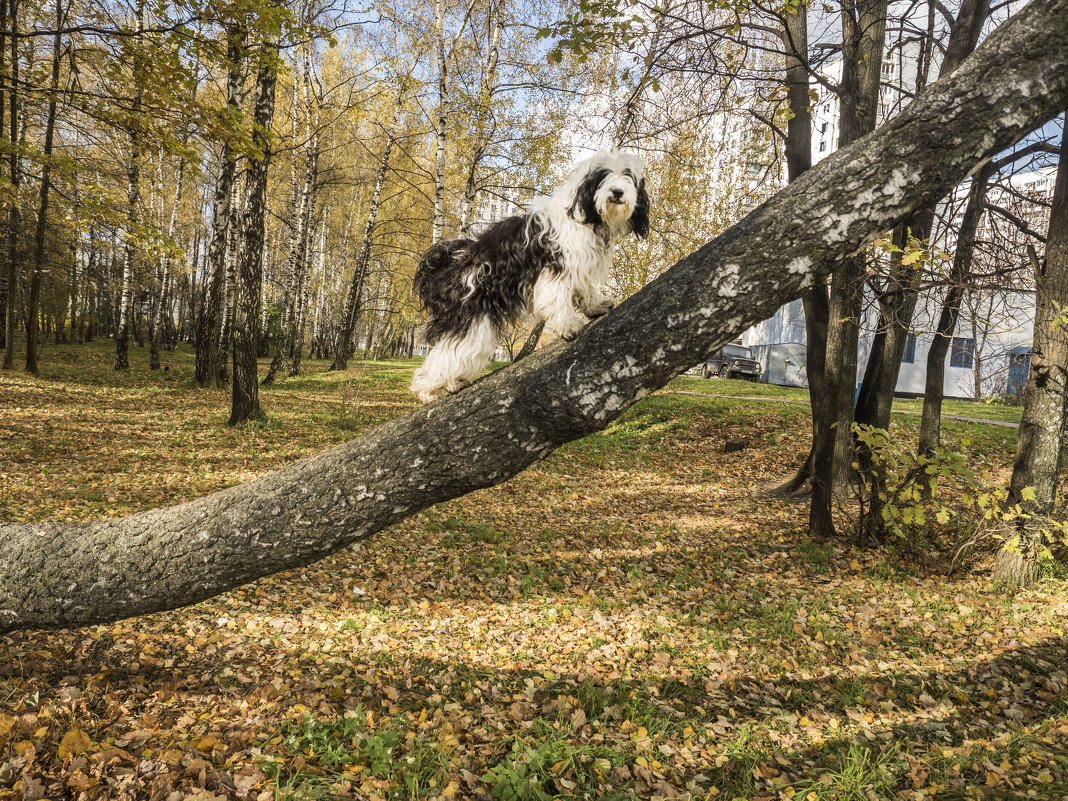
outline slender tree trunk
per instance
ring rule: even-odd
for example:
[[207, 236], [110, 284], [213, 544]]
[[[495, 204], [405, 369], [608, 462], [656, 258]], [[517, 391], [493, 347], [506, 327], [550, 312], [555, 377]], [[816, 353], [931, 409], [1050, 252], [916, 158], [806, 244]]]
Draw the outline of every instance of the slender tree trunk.
[[517, 362], [525, 358], [535, 351], [544, 329], [545, 321], [539, 320], [528, 335], [521, 348], [512, 361]]
[[229, 216], [226, 257], [226, 269], [224, 274], [223, 295], [224, 299], [218, 345], [217, 376], [216, 381], [222, 387], [230, 384], [228, 363], [232, 344], [236, 302], [238, 259], [242, 251], [244, 234], [242, 224], [245, 207], [240, 181], [235, 180]]
[[[802, 7], [793, 13], [785, 12], [782, 36], [786, 58], [786, 77], [787, 97], [790, 116], [787, 125], [785, 152], [789, 181], [795, 181], [811, 167], [811, 115], [809, 93], [807, 16]], [[802, 296], [806, 322], [807, 371], [812, 411], [813, 445], [822, 439], [823, 433], [817, 428], [827, 401], [824, 392], [823, 363], [826, 347], [827, 313], [827, 294], [824, 285], [807, 289]], [[783, 492], [795, 492], [807, 482], [815, 480], [811, 471], [812, 453], [811, 448], [809, 456], [793, 478], [778, 489]]]
[[229, 426], [235, 426], [252, 419], [261, 419], [265, 416], [259, 406], [257, 360], [262, 278], [262, 264], [267, 198], [267, 181], [271, 152], [270, 130], [273, 121], [277, 67], [276, 63], [277, 37], [273, 34], [265, 38], [257, 78], [257, 90], [254, 114], [253, 143], [261, 157], [249, 159], [246, 184], [246, 205], [242, 228], [243, 234], [237, 277], [234, 327], [233, 356], [232, 405]]
[[80, 244], [76, 239], [72, 239], [71, 246], [71, 262], [68, 313], [70, 329], [70, 343], [72, 344], [78, 341], [78, 325], [81, 297], [78, 287], [79, 282], [84, 280], [82, 273], [79, 269], [79, 263], [82, 251]]
[[357, 258], [352, 281], [349, 289], [333, 362], [328, 370], [345, 370], [355, 348], [354, 338], [359, 314], [367, 271], [369, 264], [375, 224], [381, 199], [381, 195], [395, 138], [404, 96], [403, 89], [398, 94], [397, 103], [387, 136], [366, 221], [364, 233]]
[[53, 38], [53, 52], [49, 101], [46, 122], [43, 152], [43, 161], [35, 235], [33, 271], [30, 288], [27, 321], [26, 371], [36, 375], [39, 369], [38, 360], [38, 331], [40, 295], [43, 278], [45, 242], [51, 173], [51, 160], [58, 100], [59, 78], [63, 21], [62, 0], [56, 0], [56, 31]]
[[[167, 285], [170, 280], [170, 272], [172, 257], [169, 247], [162, 257], [160, 273], [160, 284], [156, 296], [150, 300], [151, 306], [150, 314], [153, 323], [150, 329], [150, 369], [156, 370], [160, 369], [160, 359], [159, 348], [164, 327], [161, 321], [167, 302]], [[180, 157], [176, 173], [176, 186], [167, 234], [169, 244], [174, 241], [183, 191], [185, 166], [185, 156]]]
[[488, 147], [490, 134], [489, 129], [490, 109], [496, 87], [496, 75], [501, 37], [503, 32], [504, 0], [491, 0], [489, 8], [491, 31], [488, 50], [480, 88], [480, 97], [475, 116], [474, 129], [472, 133], [473, 151], [468, 168], [464, 195], [461, 204], [460, 237], [468, 237], [473, 219], [473, 208], [478, 189], [477, 173]]
[[[221, 307], [223, 303], [227, 260], [228, 235], [230, 231], [231, 205], [237, 158], [229, 137], [223, 143], [214, 201], [214, 215], [211, 238], [207, 253], [204, 281], [205, 293], [197, 323], [195, 364], [195, 380], [198, 386], [205, 388], [215, 385], [219, 374], [219, 345], [222, 323]], [[229, 66], [227, 89], [227, 109], [231, 117], [235, 117], [240, 108], [243, 77], [242, 54], [245, 36], [244, 30], [237, 27], [227, 29], [228, 46], [227, 55]]]
[[[447, 130], [449, 106], [449, 98], [444, 23], [444, 0], [435, 0], [436, 39], [435, 43], [438, 72], [438, 101], [435, 122], [436, 149], [435, 156], [435, 186], [432, 242], [436, 244], [442, 239], [444, 224], [444, 204]], [[392, 145], [392, 138], [386, 147]]]
[[1043, 530], [1054, 507], [1061, 464], [1066, 404], [1068, 400], [1068, 326], [1064, 326], [1064, 311], [1068, 306], [1068, 153], [1068, 132], [1067, 128], [1062, 136], [1061, 153], [1050, 218], [1044, 259], [1040, 262], [1029, 246], [1029, 251], [1035, 271], [1036, 305], [1030, 367], [1009, 494], [1009, 504], [1019, 504], [1026, 515], [1015, 521], [1015, 538], [999, 552], [994, 571], [995, 579], [1014, 586], [1024, 586], [1037, 580], [1039, 557], [1043, 547]]
[[[130, 128], [130, 156], [127, 168], [127, 222], [124, 240], [124, 252], [121, 301], [119, 326], [116, 335], [116, 351], [115, 370], [129, 369], [128, 352], [131, 326], [133, 313], [132, 304], [133, 273], [137, 254], [136, 241], [140, 224], [140, 183], [141, 138], [135, 122]], [[139, 72], [135, 63], [134, 69], [137, 86], [132, 106], [134, 120], [141, 112], [143, 93]], [[139, 0], [137, 8], [137, 27], [139, 40], [144, 26], [144, 0]]]
[[[13, 291], [7, 258], [6, 246], [0, 242], [0, 314], [5, 319], [0, 319], [0, 350], [6, 351], [7, 341], [7, 328], [6, 321], [9, 292]], [[7, 0], [0, 0], [0, 77], [6, 78], [6, 66], [7, 51], [6, 47], [8, 20], [8, 7]], [[6, 133], [4, 121], [7, 105], [4, 93], [4, 80], [0, 80], [0, 136]]]
[[[825, 538], [834, 533], [830, 509], [835, 488], [850, 488], [853, 476], [853, 441], [851, 428], [854, 412], [859, 330], [866, 270], [866, 257], [861, 253], [834, 272], [831, 285], [825, 358], [825, 380], [828, 401], [819, 425], [821, 438], [816, 444], [813, 455], [813, 475], [823, 478], [814, 482], [810, 518], [810, 530], [814, 537]], [[885, 42], [887, 0], [849, 0], [841, 5], [843, 40], [842, 80], [839, 93], [840, 119], [839, 148], [845, 147], [874, 130], [877, 121], [881, 67]]]
[[18, 0], [10, 0], [9, 26], [10, 52], [9, 87], [9, 176], [12, 200], [8, 210], [5, 256], [8, 274], [8, 286], [6, 310], [6, 343], [3, 367], [11, 370], [14, 366], [14, 353], [19, 277], [17, 258], [17, 243], [20, 224], [20, 215], [18, 201], [21, 169], [17, 144], [19, 140], [18, 87], [19, 76], [18, 29]]
[[314, 214], [318, 176], [319, 141], [318, 130], [318, 112], [313, 123], [310, 84], [311, 60], [306, 51], [304, 58], [304, 74], [303, 89], [304, 107], [307, 118], [307, 145], [305, 151], [305, 168], [303, 186], [294, 213], [288, 276], [283, 294], [279, 341], [274, 357], [263, 381], [264, 385], [272, 384], [278, 372], [284, 372], [294, 362], [301, 293], [307, 269], [307, 256], [311, 241], [311, 230]]
[[[924, 398], [919, 435], [918, 452], [928, 457], [934, 456], [940, 444], [941, 407], [944, 396], [945, 362], [959, 318], [960, 307], [970, 276], [976, 243], [976, 233], [983, 211], [988, 183], [993, 171], [993, 164], [988, 164], [973, 177], [964, 213], [959, 228], [953, 262], [946, 282], [947, 288], [939, 318], [934, 331], [934, 337], [927, 356]], [[927, 492], [932, 492], [937, 477], [931, 477]]]

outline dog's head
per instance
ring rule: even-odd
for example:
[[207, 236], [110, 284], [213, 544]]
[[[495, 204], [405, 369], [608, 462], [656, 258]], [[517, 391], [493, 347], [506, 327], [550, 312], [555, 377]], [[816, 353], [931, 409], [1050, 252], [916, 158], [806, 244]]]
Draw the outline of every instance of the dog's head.
[[637, 156], [617, 151], [598, 153], [578, 164], [564, 186], [571, 196], [567, 214], [577, 221], [603, 231], [614, 237], [620, 237], [630, 232], [644, 239], [649, 233], [649, 198], [647, 193], [642, 162]]

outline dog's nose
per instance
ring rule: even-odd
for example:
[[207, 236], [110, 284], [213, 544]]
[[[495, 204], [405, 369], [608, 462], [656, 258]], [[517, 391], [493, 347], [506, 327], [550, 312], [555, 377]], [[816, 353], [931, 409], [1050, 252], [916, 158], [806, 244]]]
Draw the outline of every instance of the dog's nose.
[[622, 189], [612, 189], [612, 200], [620, 200], [623, 198], [624, 192]]

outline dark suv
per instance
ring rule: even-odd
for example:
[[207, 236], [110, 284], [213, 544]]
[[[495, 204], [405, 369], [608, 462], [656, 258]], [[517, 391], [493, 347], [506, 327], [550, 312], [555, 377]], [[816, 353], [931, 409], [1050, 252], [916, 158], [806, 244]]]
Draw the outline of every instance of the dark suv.
[[746, 347], [734, 344], [729, 344], [724, 346], [703, 363], [700, 368], [701, 377], [708, 378], [714, 376], [747, 380], [752, 381], [757, 381], [761, 373], [761, 364], [753, 358], [752, 352]]

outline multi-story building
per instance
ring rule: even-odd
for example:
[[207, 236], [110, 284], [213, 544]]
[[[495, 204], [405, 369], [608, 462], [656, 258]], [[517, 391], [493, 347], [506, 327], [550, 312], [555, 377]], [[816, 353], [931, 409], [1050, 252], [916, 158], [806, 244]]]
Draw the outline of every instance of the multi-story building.
[[523, 212], [530, 201], [530, 191], [514, 186], [497, 186], [483, 191], [479, 194], [474, 206], [473, 214], [472, 233], [479, 233], [492, 223]]

